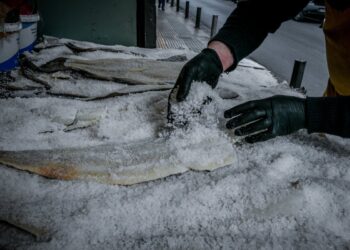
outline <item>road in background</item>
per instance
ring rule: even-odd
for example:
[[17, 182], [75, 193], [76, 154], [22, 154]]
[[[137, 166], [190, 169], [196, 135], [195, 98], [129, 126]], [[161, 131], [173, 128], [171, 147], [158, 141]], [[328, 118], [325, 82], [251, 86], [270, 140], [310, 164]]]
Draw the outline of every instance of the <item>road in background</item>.
[[[285, 80], [289, 81], [291, 76], [293, 65], [295, 59], [303, 60], [307, 61], [303, 82], [302, 84], [307, 90], [308, 95], [313, 96], [321, 96], [326, 86], [328, 78], [328, 72], [326, 60], [324, 36], [322, 30], [317, 23], [296, 22], [292, 20], [284, 22], [277, 32], [270, 34], [261, 46], [248, 57], [263, 65], [275, 74], [279, 80]], [[212, 15], [219, 15], [218, 27], [222, 26], [226, 19], [236, 6], [233, 2], [226, 0], [190, 0], [190, 15], [194, 19], [197, 7], [202, 7], [202, 24], [208, 28], [211, 26]], [[185, 5], [185, 0], [179, 0], [183, 9]]]

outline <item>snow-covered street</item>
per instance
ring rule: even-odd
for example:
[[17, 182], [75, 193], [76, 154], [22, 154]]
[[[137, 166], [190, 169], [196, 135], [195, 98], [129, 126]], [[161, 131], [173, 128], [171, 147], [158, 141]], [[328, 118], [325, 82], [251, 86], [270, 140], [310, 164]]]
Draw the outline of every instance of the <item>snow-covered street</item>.
[[[348, 249], [350, 241], [350, 140], [328, 135], [310, 134], [305, 131], [300, 131], [292, 135], [250, 145], [235, 137], [232, 132], [226, 129], [223, 114], [225, 110], [246, 101], [278, 94], [303, 97], [301, 93], [289, 88], [288, 83], [278, 83], [271, 73], [260, 65], [248, 60], [243, 60], [234, 72], [222, 76], [215, 91], [197, 82], [196, 88], [204, 95], [213, 96], [213, 100], [200, 116], [193, 120], [189, 128], [176, 131], [171, 143], [175, 145], [174, 154], [165, 159], [167, 164], [177, 158], [194, 162], [212, 162], [225, 153], [215, 148], [198, 151], [188, 145], [210, 138], [229, 144], [233, 158], [232, 164], [209, 171], [194, 171], [189, 168], [170, 176], [129, 186], [111, 185], [89, 179], [79, 178], [71, 180], [50, 179], [25, 171], [15, 169], [10, 164], [0, 165], [0, 248], [9, 249], [238, 249]], [[162, 137], [165, 130], [169, 87], [157, 84], [136, 86], [98, 79], [87, 78], [80, 72], [43, 73], [36, 77], [37, 83], [18, 74], [10, 90], [2, 90], [0, 102], [0, 159], [2, 151], [81, 149], [97, 146], [131, 144], [145, 140], [152, 141]], [[61, 39], [56, 44], [28, 57], [38, 67], [57, 58], [76, 60], [130, 59], [168, 60], [187, 59], [193, 57], [194, 53], [187, 50], [144, 49], [118, 46], [104, 46]], [[74, 53], [66, 46], [67, 42], [96, 50]], [[109, 173], [113, 173], [113, 159], [118, 159], [118, 155], [105, 154], [111, 164]], [[238, 93], [238, 98], [228, 98], [229, 93]], [[50, 90], [44, 90], [42, 81], [50, 85]], [[81, 153], [81, 159], [76, 159], [77, 163], [84, 162], [85, 155]], [[33, 162], [43, 161], [33, 156]]]

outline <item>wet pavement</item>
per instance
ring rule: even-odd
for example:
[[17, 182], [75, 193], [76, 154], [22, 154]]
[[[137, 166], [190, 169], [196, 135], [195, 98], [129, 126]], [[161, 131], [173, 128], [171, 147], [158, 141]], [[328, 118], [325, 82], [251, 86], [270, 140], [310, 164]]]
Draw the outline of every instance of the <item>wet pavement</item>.
[[205, 48], [207, 43], [209, 39], [209, 34], [206, 30], [200, 29], [196, 29], [194, 22], [190, 19], [185, 19], [183, 9], [176, 13], [176, 7], [170, 7], [170, 3], [166, 3], [165, 12], [158, 8], [157, 15], [157, 48], [176, 49], [189, 49], [198, 52]]

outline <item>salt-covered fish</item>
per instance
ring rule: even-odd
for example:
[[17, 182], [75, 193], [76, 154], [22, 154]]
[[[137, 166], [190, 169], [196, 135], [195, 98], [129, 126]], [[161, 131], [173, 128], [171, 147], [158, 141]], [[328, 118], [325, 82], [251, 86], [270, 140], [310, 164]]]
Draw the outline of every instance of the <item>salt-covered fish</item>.
[[0, 163], [8, 166], [38, 174], [45, 177], [64, 180], [90, 180], [108, 184], [129, 185], [154, 180], [176, 174], [183, 173], [189, 170], [203, 171], [208, 170], [212, 170], [232, 164], [235, 160], [232, 145], [226, 138], [220, 137], [206, 139], [198, 143], [172, 144], [170, 140], [163, 138], [147, 140], [135, 143], [116, 145], [103, 145], [84, 148], [71, 148], [51, 150], [7, 151], [0, 151]]

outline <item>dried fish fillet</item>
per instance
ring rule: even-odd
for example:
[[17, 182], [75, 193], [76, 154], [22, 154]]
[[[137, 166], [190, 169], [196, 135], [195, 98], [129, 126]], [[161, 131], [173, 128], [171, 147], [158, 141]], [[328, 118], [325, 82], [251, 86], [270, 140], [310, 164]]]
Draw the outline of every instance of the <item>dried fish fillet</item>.
[[154, 180], [176, 174], [183, 173], [189, 170], [203, 171], [208, 170], [213, 170], [233, 163], [235, 159], [233, 153], [232, 144], [225, 138], [219, 138], [201, 141], [201, 143], [181, 145], [177, 147], [170, 143], [164, 138], [147, 140], [132, 144], [112, 145], [105, 145], [83, 148], [72, 148], [52, 150], [10, 151], [0, 151], [0, 163], [8, 166], [38, 174], [50, 178], [68, 180], [90, 180], [108, 184], [129, 185]]
[[[24, 85], [35, 82], [35, 91], [39, 88], [44, 88], [47, 90], [43, 92], [42, 96], [48, 95], [59, 96], [69, 98], [77, 98], [85, 100], [97, 100], [115, 97], [152, 91], [159, 91], [172, 89], [173, 85], [171, 84], [146, 84], [142, 85], [134, 84], [129, 84], [129, 86], [122, 85], [114, 82], [102, 80], [86, 79], [85, 74], [74, 73], [68, 71], [64, 72], [59, 70], [67, 70], [67, 67], [63, 66], [66, 59], [58, 58], [40, 67], [38, 67], [32, 63], [29, 59], [24, 57], [22, 60], [22, 75], [26, 78], [32, 81], [20, 81], [21, 89], [22, 91]], [[19, 82], [9, 83], [8, 86], [17, 91]]]
[[150, 59], [123, 59], [117, 58], [92, 60], [78, 59], [57, 58], [42, 65], [38, 66], [31, 62], [29, 58], [22, 57], [21, 62], [22, 68], [29, 69], [39, 72], [48, 73], [54, 73], [60, 71], [73, 70], [81, 73], [90, 78], [129, 84], [130, 85], [147, 85], [175, 83], [178, 75], [185, 63], [186, 62], [168, 61], [161, 61]]
[[143, 54], [130, 51], [122, 50], [123, 49], [118, 49], [106, 46], [96, 47], [83, 47], [73, 43], [69, 42], [65, 44], [65, 46], [72, 50], [74, 53], [78, 53], [91, 52], [100, 51], [116, 53], [121, 53], [133, 55], [136, 56], [145, 57], [147, 56]]
[[73, 59], [68, 59], [63, 65], [69, 69], [83, 72], [94, 78], [125, 83], [132, 85], [164, 84], [169, 83], [175, 83], [176, 79], [184, 64], [184, 62], [179, 62], [159, 61], [147, 59], [119, 59], [116, 58], [112, 59], [87, 60]]

